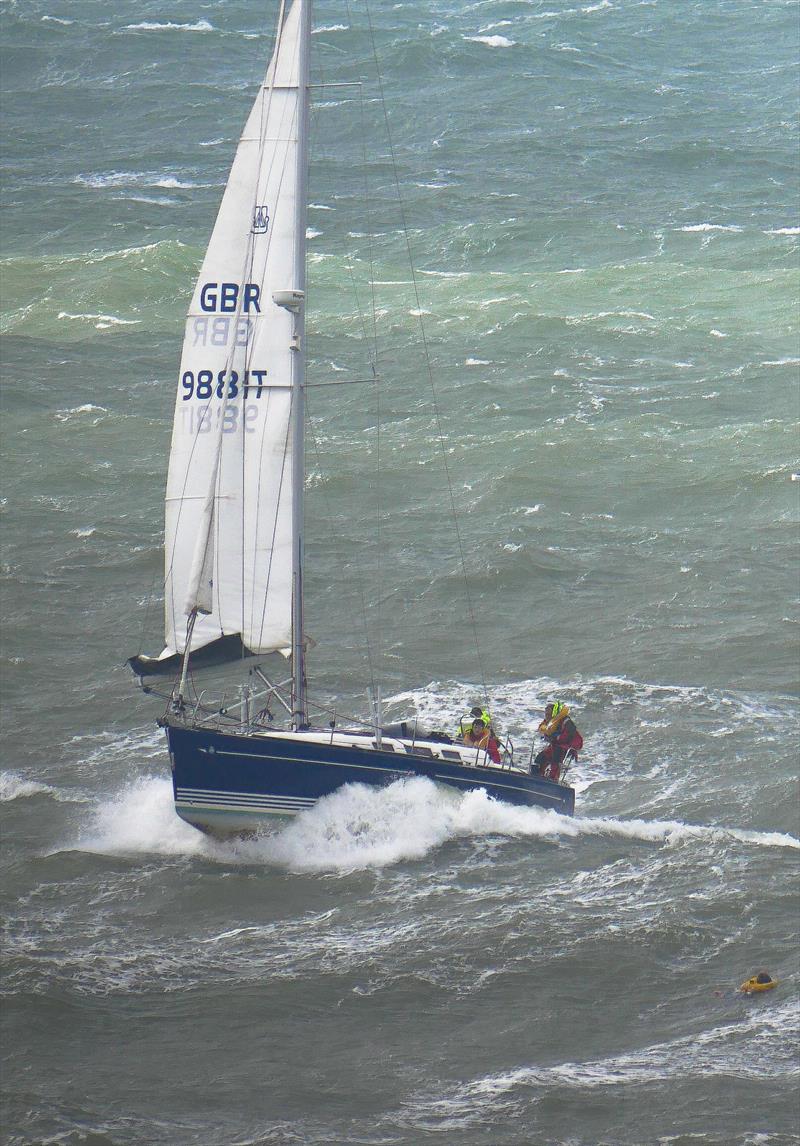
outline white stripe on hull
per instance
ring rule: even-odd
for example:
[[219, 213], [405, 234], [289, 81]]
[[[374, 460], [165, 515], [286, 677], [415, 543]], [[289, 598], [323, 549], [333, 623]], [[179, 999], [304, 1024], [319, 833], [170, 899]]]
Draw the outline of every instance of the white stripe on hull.
[[[180, 817], [196, 827], [212, 830], [218, 829], [224, 832], [239, 829], [255, 829], [272, 817], [292, 817], [316, 804], [317, 798], [283, 795], [235, 792], [223, 790], [177, 787], [175, 791], [175, 810]], [[432, 778], [449, 787], [464, 782], [472, 787], [483, 786], [479, 777], [465, 777], [436, 775]], [[547, 800], [557, 805], [561, 802], [559, 798], [538, 790], [535, 795], [539, 801]], [[492, 787], [526, 791], [517, 785], [490, 783]]]
[[311, 806], [316, 802], [316, 798], [285, 795], [276, 795], [265, 793], [251, 793], [233, 792], [225, 790], [201, 789], [178, 787], [175, 792], [178, 797], [189, 799], [197, 798], [215, 800], [241, 800], [253, 803], [277, 801], [283, 803], [291, 802], [303, 806]]
[[175, 794], [175, 803], [176, 811], [190, 813], [204, 812], [213, 813], [238, 813], [244, 815], [254, 815], [260, 818], [266, 815], [292, 815], [311, 807], [317, 802], [314, 798], [295, 797], [252, 793], [240, 793], [217, 790], [196, 789], [178, 787]]

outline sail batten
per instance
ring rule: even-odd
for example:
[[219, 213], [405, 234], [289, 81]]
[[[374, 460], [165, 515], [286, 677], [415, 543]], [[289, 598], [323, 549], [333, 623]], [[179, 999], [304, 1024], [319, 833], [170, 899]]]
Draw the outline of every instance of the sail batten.
[[303, 0], [282, 6], [275, 51], [239, 142], [218, 215], [187, 314], [175, 412], [166, 498], [165, 545], [165, 652], [185, 652], [189, 619], [193, 617], [191, 646], [194, 650], [222, 637], [239, 636], [244, 646], [256, 653], [284, 649], [292, 645], [295, 468], [292, 421], [300, 404], [295, 395], [295, 321], [287, 309], [272, 298], [297, 287], [298, 246], [305, 238], [297, 234], [298, 196], [304, 193], [303, 157], [299, 153], [305, 97], [302, 87], [301, 42]]

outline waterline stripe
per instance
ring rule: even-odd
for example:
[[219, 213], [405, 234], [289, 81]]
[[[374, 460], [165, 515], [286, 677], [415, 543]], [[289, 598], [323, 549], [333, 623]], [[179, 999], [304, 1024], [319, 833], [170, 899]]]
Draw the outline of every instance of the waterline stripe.
[[203, 803], [211, 806], [224, 805], [236, 807], [269, 808], [276, 806], [291, 807], [295, 810], [301, 810], [313, 806], [317, 799], [312, 798], [218, 791], [186, 788], [178, 788], [175, 793], [176, 803]]

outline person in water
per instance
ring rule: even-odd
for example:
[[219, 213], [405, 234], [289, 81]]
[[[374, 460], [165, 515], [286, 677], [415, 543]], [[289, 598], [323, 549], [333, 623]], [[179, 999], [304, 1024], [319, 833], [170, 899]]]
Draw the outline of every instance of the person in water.
[[544, 720], [540, 723], [538, 731], [548, 742], [547, 747], [537, 754], [534, 761], [541, 776], [557, 781], [560, 777], [562, 762], [568, 757], [572, 760], [577, 760], [577, 754], [583, 745], [583, 738], [569, 715], [569, 707], [557, 700], [545, 706]]
[[490, 724], [481, 716], [474, 718], [471, 725], [463, 732], [462, 741], [466, 746], [484, 749], [494, 763], [501, 763], [499, 748]]

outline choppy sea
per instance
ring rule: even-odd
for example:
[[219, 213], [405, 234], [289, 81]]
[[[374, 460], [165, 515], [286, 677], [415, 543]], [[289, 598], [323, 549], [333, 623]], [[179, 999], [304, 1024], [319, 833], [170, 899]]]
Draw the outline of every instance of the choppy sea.
[[[260, 839], [213, 843], [174, 817], [157, 702], [134, 691], [124, 658], [160, 649], [162, 502], [183, 320], [234, 148], [269, 54], [277, 1], [2, 0], [2, 519], [3, 1131], [8, 1146], [339, 1144], [497, 1146], [787, 1146], [798, 1141], [798, 597], [799, 395], [798, 10], [790, 0], [370, 0], [317, 0], [313, 68], [316, 88], [308, 241], [311, 379], [367, 378], [375, 333], [380, 384], [312, 390], [308, 444], [308, 606], [315, 693], [364, 716], [367, 685], [380, 683], [389, 710], [449, 725], [486, 690], [497, 721], [525, 754], [546, 700], [565, 699], [585, 737], [574, 820], [439, 791], [420, 779], [378, 792], [350, 787]], [[776, 990], [748, 999], [734, 989], [761, 968], [780, 980]]]

